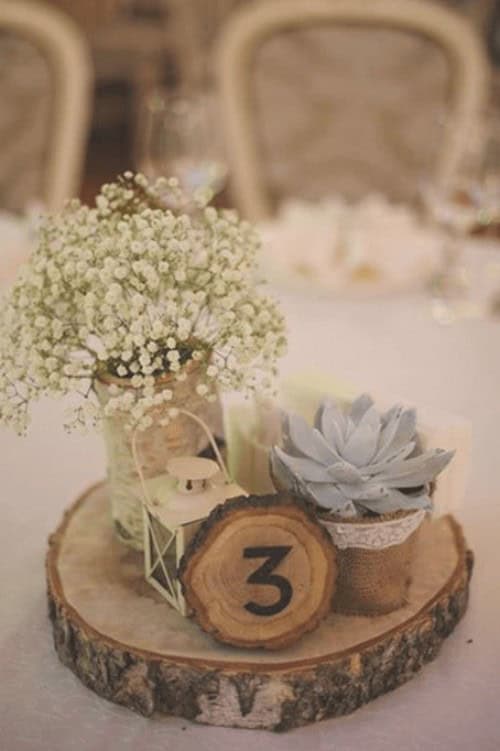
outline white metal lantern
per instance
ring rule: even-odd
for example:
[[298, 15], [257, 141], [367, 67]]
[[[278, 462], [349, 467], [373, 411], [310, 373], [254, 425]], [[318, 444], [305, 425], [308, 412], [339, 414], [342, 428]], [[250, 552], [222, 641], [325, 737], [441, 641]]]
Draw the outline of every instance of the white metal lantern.
[[197, 457], [179, 457], [170, 460], [167, 465], [167, 473], [144, 481], [144, 502], [143, 506], [144, 524], [145, 579], [159, 591], [165, 599], [183, 615], [188, 615], [177, 572], [180, 561], [188, 544], [204, 520], [215, 507], [229, 498], [247, 494], [236, 484], [228, 481], [223, 470], [213, 460]]

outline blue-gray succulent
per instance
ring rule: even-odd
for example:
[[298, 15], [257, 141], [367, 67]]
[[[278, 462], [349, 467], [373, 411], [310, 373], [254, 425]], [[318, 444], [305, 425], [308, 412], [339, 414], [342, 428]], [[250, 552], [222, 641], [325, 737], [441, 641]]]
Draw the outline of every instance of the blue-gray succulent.
[[277, 483], [297, 495], [308, 498], [323, 508], [343, 517], [389, 513], [403, 510], [430, 509], [432, 505], [429, 495], [429, 485], [451, 460], [454, 452], [437, 449], [422, 451], [418, 440], [415, 410], [397, 405], [380, 415], [370, 396], [364, 393], [352, 403], [347, 413], [332, 401], [326, 400], [319, 407], [312, 428], [302, 417], [291, 414], [284, 417], [283, 449], [276, 446], [271, 450], [271, 468]]

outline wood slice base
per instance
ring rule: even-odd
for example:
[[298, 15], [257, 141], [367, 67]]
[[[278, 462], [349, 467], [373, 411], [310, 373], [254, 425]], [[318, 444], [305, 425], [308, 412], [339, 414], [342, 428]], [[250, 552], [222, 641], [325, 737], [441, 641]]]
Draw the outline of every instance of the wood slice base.
[[459, 525], [449, 516], [423, 525], [407, 606], [397, 611], [378, 617], [347, 616], [332, 612], [316, 630], [292, 646], [276, 652], [237, 649], [218, 644], [190, 620], [179, 615], [143, 579], [142, 555], [121, 545], [113, 535], [105, 485], [96, 485], [74, 504], [51, 539], [47, 562], [49, 613], [53, 626], [55, 648], [61, 660], [90, 688], [103, 697], [150, 717], [154, 712], [178, 716], [213, 725], [284, 730], [330, 717], [344, 715], [410, 679], [424, 664], [435, 658], [444, 639], [450, 634], [466, 610], [473, 555], [468, 551]]

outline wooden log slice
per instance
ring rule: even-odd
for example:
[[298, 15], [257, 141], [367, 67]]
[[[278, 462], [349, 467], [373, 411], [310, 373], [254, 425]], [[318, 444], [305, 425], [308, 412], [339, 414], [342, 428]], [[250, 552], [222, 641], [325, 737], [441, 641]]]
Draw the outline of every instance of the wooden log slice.
[[179, 573], [186, 602], [199, 626], [222, 642], [249, 648], [262, 647], [270, 649], [280, 649], [296, 641], [304, 634], [313, 630], [331, 609], [336, 575], [335, 551], [329, 535], [306, 506], [284, 493], [277, 495], [242, 497], [230, 500], [213, 511], [192, 540], [182, 559]]
[[[449, 636], [467, 608], [472, 559], [458, 524], [449, 516], [422, 525], [408, 603], [398, 611], [377, 617], [346, 616], [332, 611], [315, 630], [291, 646], [279, 651], [241, 649], [218, 644], [191, 620], [178, 615], [144, 579], [142, 554], [124, 547], [114, 536], [105, 484], [94, 487], [72, 506], [50, 541], [47, 562], [48, 603], [57, 654], [88, 688], [105, 698], [149, 717], [154, 713], [179, 716], [213, 725], [285, 730], [327, 718], [347, 714], [376, 697], [401, 685], [437, 656], [444, 639]], [[417, 684], [412, 691], [425, 691], [425, 684]]]

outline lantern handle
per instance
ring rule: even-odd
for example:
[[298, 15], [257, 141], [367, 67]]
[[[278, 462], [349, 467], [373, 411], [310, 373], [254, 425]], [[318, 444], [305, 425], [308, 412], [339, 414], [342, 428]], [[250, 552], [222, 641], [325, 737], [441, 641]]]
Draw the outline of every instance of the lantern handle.
[[213, 433], [204, 420], [195, 414], [183, 408], [179, 408], [178, 412], [189, 417], [199, 425], [204, 431], [214, 452], [217, 461], [227, 483], [232, 482], [226, 466], [216, 442]]
[[[204, 431], [208, 439], [213, 450], [220, 468], [223, 474], [226, 483], [230, 483], [231, 481], [228, 471], [216, 442], [212, 432], [204, 420], [190, 411], [178, 407], [177, 412], [190, 418], [198, 424]], [[132, 454], [134, 462], [141, 484], [142, 489], [146, 502], [151, 506], [151, 500], [147, 488], [143, 472], [141, 463], [138, 456], [137, 441], [138, 427], [136, 427], [133, 432], [131, 444]]]

